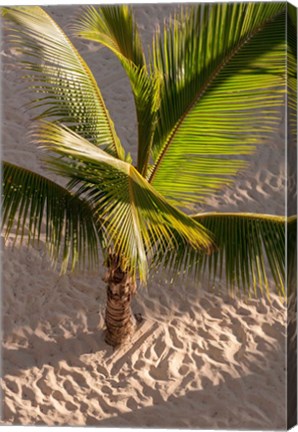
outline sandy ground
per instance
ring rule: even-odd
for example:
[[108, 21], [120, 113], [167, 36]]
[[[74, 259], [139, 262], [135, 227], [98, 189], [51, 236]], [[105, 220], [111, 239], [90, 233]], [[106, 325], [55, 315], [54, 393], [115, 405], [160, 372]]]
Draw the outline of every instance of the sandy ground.
[[[272, 429], [285, 428], [285, 360], [285, 334], [286, 308], [274, 293], [270, 302], [262, 299], [243, 301], [206, 291], [203, 283], [187, 280], [172, 284], [170, 275], [156, 274], [146, 289], [140, 290], [134, 300], [133, 310], [144, 318], [131, 340], [121, 349], [115, 351], [103, 342], [105, 293], [102, 267], [97, 273], [60, 275], [51, 269], [43, 247], [27, 249], [23, 247], [12, 250], [12, 236], [3, 248], [2, 314], [3, 326], [2, 373], [3, 403], [2, 424], [84, 425], [140, 427], [212, 428], [237, 428]], [[220, 195], [210, 200], [203, 210], [244, 211], [284, 214], [284, 151], [283, 116], [281, 115], [279, 136], [273, 137], [272, 142], [258, 151], [249, 170], [240, 175], [234, 187], [223, 191]], [[20, 73], [16, 67], [15, 54], [3, 46], [1, 50], [2, 63], [3, 125], [3, 158], [17, 164], [42, 172], [35, 148], [25, 137], [31, 114], [20, 108], [26, 99], [17, 92], [20, 87]], [[90, 66], [97, 80], [125, 147], [135, 155], [135, 117], [127, 80], [117, 62], [107, 51], [92, 43], [76, 41], [78, 48]], [[146, 44], [150, 41], [153, 28], [170, 10], [169, 6], [152, 5], [135, 9]], [[77, 8], [51, 7], [50, 12], [60, 24], [65, 25]]]

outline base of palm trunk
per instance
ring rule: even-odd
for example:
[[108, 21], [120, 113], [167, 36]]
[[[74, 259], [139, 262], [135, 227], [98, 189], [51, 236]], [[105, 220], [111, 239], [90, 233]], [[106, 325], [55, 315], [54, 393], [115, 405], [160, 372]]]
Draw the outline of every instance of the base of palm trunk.
[[107, 283], [107, 303], [105, 319], [106, 326], [107, 328], [105, 338], [106, 343], [115, 347], [124, 343], [132, 333], [134, 329], [134, 321], [132, 315], [130, 306], [132, 297], [135, 292], [135, 283], [131, 275], [120, 268], [117, 258], [118, 257], [112, 256], [109, 259], [109, 267], [105, 279]]

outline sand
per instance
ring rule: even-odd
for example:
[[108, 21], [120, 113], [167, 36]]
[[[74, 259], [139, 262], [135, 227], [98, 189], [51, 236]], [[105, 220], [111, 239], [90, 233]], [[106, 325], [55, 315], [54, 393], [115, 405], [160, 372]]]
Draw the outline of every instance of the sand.
[[[61, 276], [51, 268], [43, 247], [12, 249], [12, 234], [2, 249], [3, 280], [2, 285], [2, 330], [3, 334], [2, 365], [3, 410], [1, 424], [42, 425], [88, 425], [125, 427], [273, 429], [286, 428], [285, 402], [286, 386], [285, 366], [286, 362], [285, 341], [286, 308], [274, 291], [273, 282], [271, 302], [265, 299], [237, 300], [227, 295], [223, 282], [217, 281], [214, 292], [208, 291], [203, 281], [184, 280], [171, 283], [171, 274], [155, 274], [147, 288], [139, 290], [133, 302], [133, 310], [141, 319], [136, 332], [123, 348], [114, 350], [104, 343], [105, 284], [101, 281], [105, 270], [101, 266], [96, 273], [71, 273]], [[240, 175], [233, 188], [226, 189], [206, 204], [201, 210], [242, 211], [284, 214], [284, 121], [281, 113], [279, 136], [274, 136], [270, 145], [261, 147], [254, 157], [250, 169]], [[21, 108], [27, 97], [18, 93], [21, 75], [16, 65], [17, 54], [2, 45], [3, 158], [44, 174], [35, 146], [25, 137], [31, 114]], [[111, 54], [93, 43], [76, 41], [77, 46], [96, 77], [125, 147], [135, 155], [136, 123], [128, 82], [121, 68]], [[144, 39], [149, 43], [155, 25], [168, 15], [171, 6], [147, 5], [135, 9]], [[64, 26], [77, 9], [73, 7], [52, 7], [48, 11]]]

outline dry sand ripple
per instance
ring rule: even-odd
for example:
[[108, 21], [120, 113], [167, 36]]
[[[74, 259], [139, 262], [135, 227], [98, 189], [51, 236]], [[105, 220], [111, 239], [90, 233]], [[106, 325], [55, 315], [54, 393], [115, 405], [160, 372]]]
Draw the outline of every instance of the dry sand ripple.
[[[285, 309], [278, 297], [273, 295], [271, 304], [264, 300], [250, 300], [246, 302], [205, 292], [192, 282], [176, 285], [164, 284], [156, 277], [147, 289], [140, 291], [134, 301], [134, 311], [142, 315], [143, 320], [129, 342], [123, 347], [115, 351], [103, 342], [103, 309], [105, 294], [99, 274], [60, 276], [48, 268], [47, 259], [39, 248], [32, 251], [33, 267], [26, 249], [12, 251], [8, 246], [4, 255], [3, 308], [3, 375], [2, 384], [4, 395], [3, 422], [7, 424], [85, 425], [141, 427], [262, 428], [283, 427], [285, 420], [284, 390], [285, 386], [284, 357], [285, 335]], [[20, 267], [15, 272], [15, 259]]]

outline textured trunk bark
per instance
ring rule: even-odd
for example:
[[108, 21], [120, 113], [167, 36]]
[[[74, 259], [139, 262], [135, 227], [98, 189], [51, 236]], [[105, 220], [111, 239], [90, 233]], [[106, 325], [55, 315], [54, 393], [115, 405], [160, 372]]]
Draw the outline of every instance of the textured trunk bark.
[[115, 254], [110, 254], [107, 265], [108, 269], [104, 279], [107, 283], [107, 302], [105, 318], [106, 328], [107, 326], [105, 340], [109, 345], [116, 346], [120, 345], [129, 337], [133, 330], [133, 321], [130, 304], [131, 304], [131, 299], [136, 290], [136, 285], [132, 277], [129, 273], [122, 270], [118, 258]]

